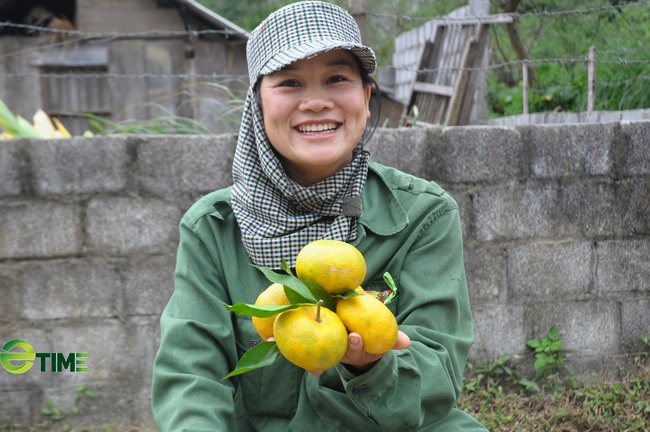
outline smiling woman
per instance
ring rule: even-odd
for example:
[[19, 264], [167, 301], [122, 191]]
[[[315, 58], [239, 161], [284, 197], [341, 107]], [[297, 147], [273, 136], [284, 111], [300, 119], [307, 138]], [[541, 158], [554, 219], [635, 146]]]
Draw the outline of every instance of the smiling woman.
[[[232, 187], [210, 193], [192, 206], [181, 222], [174, 292], [162, 315], [160, 347], [154, 364], [152, 405], [160, 431], [302, 431], [315, 429], [345, 431], [444, 431], [485, 432], [485, 428], [456, 407], [462, 384], [463, 370], [474, 335], [464, 270], [461, 226], [457, 203], [438, 185], [371, 161], [365, 146], [376, 124], [377, 85], [370, 76], [376, 68], [374, 52], [362, 43], [356, 21], [343, 8], [321, 1], [295, 2], [273, 13], [251, 33], [247, 46], [250, 83], [234, 158]], [[347, 334], [347, 350], [334, 367], [318, 362], [309, 346], [298, 346], [304, 367], [328, 370], [304, 370], [283, 358], [264, 370], [257, 370], [223, 380], [250, 348], [260, 343], [260, 337], [249, 317], [233, 319], [223, 304], [254, 303], [269, 282], [254, 266], [270, 271], [296, 266], [297, 255], [306, 245], [321, 239], [348, 242], [365, 257], [366, 271], [362, 289], [379, 292], [378, 298], [392, 298], [386, 309], [399, 325], [395, 342], [395, 326], [376, 326], [370, 339], [367, 324]], [[388, 339], [393, 346], [373, 349], [373, 340]], [[391, 288], [384, 281], [386, 271], [395, 278]], [[349, 312], [350, 322], [357, 322], [355, 312]], [[322, 344], [325, 349], [346, 344]], [[318, 281], [324, 287], [332, 281]]]
[[366, 127], [366, 123], [370, 116], [369, 104], [371, 87], [362, 81], [360, 71], [351, 52], [343, 49], [330, 51], [309, 59], [297, 61], [275, 73], [262, 77], [260, 90], [264, 124], [269, 140], [277, 152], [281, 155], [284, 168], [290, 178], [302, 186], [310, 186], [330, 176], [349, 163]]

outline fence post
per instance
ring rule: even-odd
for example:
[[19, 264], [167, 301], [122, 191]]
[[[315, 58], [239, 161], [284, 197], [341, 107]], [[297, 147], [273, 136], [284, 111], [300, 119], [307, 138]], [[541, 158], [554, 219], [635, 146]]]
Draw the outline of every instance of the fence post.
[[366, 44], [368, 43], [367, 38], [367, 29], [366, 4], [366, 0], [348, 0], [348, 8], [351, 14], [357, 23], [359, 27], [362, 39]]
[[528, 67], [527, 62], [523, 60], [522, 64], [523, 84], [523, 114], [529, 114], [529, 105], [528, 101], [529, 95], [529, 86]]
[[596, 53], [597, 49], [593, 45], [589, 47], [588, 58], [588, 89], [587, 112], [589, 113], [593, 112], [595, 107], [595, 93]]

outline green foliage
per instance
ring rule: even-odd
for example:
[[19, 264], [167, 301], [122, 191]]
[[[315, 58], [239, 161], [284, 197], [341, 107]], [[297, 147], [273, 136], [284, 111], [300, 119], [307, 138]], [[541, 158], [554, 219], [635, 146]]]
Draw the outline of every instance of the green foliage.
[[[196, 135], [213, 134], [218, 127], [219, 132], [229, 132], [233, 133], [238, 131], [244, 104], [244, 99], [233, 90], [242, 83], [227, 83], [201, 82], [186, 86], [177, 91], [164, 96], [152, 102], [135, 107], [128, 107], [133, 111], [148, 112], [155, 115], [151, 119], [144, 120], [133, 118], [120, 121], [115, 121], [89, 113], [85, 114], [89, 125], [95, 133], [106, 135], [117, 134], [192, 134]], [[181, 114], [187, 111], [195, 112], [195, 118], [186, 117]]]
[[[528, 57], [535, 68], [540, 83], [530, 89], [529, 100], [529, 112], [562, 111], [587, 111], [588, 67], [587, 56], [590, 45], [597, 48], [595, 110], [630, 110], [650, 107], [650, 94], [647, 90], [650, 79], [650, 59], [648, 55], [647, 42], [650, 37], [650, 8], [635, 6], [644, 3], [626, 0], [591, 0], [567, 2], [563, 0], [522, 0], [516, 12], [520, 16], [516, 23], [517, 30], [528, 51]], [[522, 72], [503, 26], [491, 26], [491, 36], [499, 62], [508, 65], [491, 71], [489, 79], [489, 101], [490, 117], [514, 115], [523, 113]], [[569, 10], [584, 10], [585, 12], [559, 14], [552, 13]], [[615, 5], [617, 9], [601, 9]]]
[[69, 416], [77, 414], [79, 411], [79, 403], [82, 399], [94, 397], [94, 392], [86, 386], [79, 386], [74, 389], [77, 394], [74, 404], [67, 410], [64, 409], [58, 406], [51, 397], [47, 397], [47, 406], [41, 409], [41, 414], [48, 418], [39, 426], [44, 427], [50, 427], [53, 423], [57, 423], [63, 420]]
[[[597, 375], [586, 377], [575, 377], [569, 376], [562, 378], [553, 375], [549, 375], [530, 381], [520, 377], [507, 355], [493, 362], [476, 366], [468, 362], [463, 394], [459, 402], [459, 407], [473, 415], [492, 432], [530, 432], [545, 431], [549, 432], [604, 431], [609, 432], [650, 430], [650, 366], [649, 360], [650, 340], [646, 337], [642, 337], [645, 349], [634, 358], [632, 370], [621, 373], [621, 379], [606, 379]], [[533, 343], [536, 349], [546, 345], [548, 353], [554, 352], [553, 344], [559, 342], [559, 333], [552, 329], [547, 336]], [[535, 392], [526, 387], [526, 382], [541, 385]]]
[[553, 325], [546, 335], [540, 339], [532, 339], [527, 342], [527, 346], [534, 351], [536, 360], [534, 363], [534, 368], [536, 372], [536, 379], [549, 376], [562, 370], [564, 366], [563, 356], [560, 351], [564, 346], [564, 342], [560, 340], [558, 329]]

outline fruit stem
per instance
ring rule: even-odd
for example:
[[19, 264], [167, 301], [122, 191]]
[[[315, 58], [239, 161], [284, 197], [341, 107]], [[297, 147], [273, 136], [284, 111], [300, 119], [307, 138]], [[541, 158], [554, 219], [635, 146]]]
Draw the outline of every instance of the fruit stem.
[[322, 323], [321, 316], [320, 317], [321, 305], [323, 304], [323, 300], [321, 298], [317, 303], [316, 322], [321, 323]]

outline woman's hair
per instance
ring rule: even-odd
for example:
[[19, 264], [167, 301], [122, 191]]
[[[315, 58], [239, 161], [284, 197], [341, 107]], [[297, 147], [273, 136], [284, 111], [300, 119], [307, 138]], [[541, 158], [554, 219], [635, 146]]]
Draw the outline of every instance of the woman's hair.
[[[374, 78], [367, 72], [359, 58], [355, 55], [354, 57], [360, 74], [363, 86], [370, 85], [371, 93], [369, 104], [370, 117], [367, 121], [365, 129], [360, 140], [363, 147], [369, 141], [378, 125], [381, 112], [381, 96], [378, 84]], [[261, 113], [263, 113], [263, 109], [261, 101], [260, 88], [262, 76], [257, 81], [253, 89], [256, 102], [259, 108]]]
[[381, 111], [381, 96], [378, 84], [374, 78], [366, 71], [358, 57], [355, 54], [355, 58], [361, 75], [362, 83], [365, 85], [370, 85], [371, 90], [371, 94], [369, 102], [369, 110], [371, 115], [366, 124], [366, 127], [360, 141], [364, 147], [372, 136], [379, 122]]

